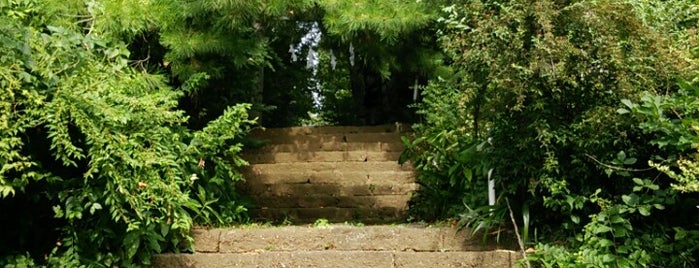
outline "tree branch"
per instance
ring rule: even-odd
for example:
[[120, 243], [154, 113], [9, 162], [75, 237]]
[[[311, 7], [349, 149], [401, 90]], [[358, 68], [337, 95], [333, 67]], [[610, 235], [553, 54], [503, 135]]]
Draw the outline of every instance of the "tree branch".
[[635, 172], [642, 172], [649, 171], [654, 169], [653, 167], [642, 169], [625, 168], [616, 166], [611, 166], [613, 165], [606, 164], [598, 160], [592, 156], [586, 153], [587, 154], [583, 154], [598, 164], [610, 169], [622, 171]]

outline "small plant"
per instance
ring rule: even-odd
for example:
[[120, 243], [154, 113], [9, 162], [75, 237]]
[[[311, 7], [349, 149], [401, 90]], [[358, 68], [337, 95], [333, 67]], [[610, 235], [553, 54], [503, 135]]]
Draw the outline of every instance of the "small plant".
[[330, 227], [331, 224], [330, 223], [327, 219], [321, 218], [318, 219], [311, 225], [315, 228], [326, 228]]

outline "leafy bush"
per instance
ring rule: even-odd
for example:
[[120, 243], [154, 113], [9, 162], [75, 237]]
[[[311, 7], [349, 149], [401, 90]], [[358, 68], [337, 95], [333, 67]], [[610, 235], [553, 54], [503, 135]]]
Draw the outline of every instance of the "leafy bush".
[[[419, 137], [409, 144], [410, 155], [417, 165], [422, 185], [436, 185], [424, 193], [439, 196], [440, 204], [466, 204], [463, 223], [472, 227], [487, 226], [510, 229], [505, 213], [491, 213], [505, 209], [509, 199], [518, 225], [525, 225], [523, 237], [552, 243], [538, 246], [537, 262], [545, 266], [614, 266], [689, 265], [694, 262], [697, 196], [676, 191], [694, 179], [688, 149], [694, 137], [691, 120], [694, 112], [686, 107], [693, 97], [679, 98], [674, 111], [687, 111], [687, 116], [651, 105], [658, 97], [686, 91], [677, 86], [676, 81], [696, 69], [696, 63], [688, 51], [698, 43], [693, 33], [697, 21], [694, 13], [675, 17], [676, 5], [697, 9], [692, 1], [670, 1], [660, 4], [641, 1], [465, 1], [445, 8], [439, 38], [454, 74], [434, 82], [423, 91], [424, 101], [419, 107], [424, 121], [415, 127]], [[617, 113], [623, 99], [634, 108], [649, 107], [632, 113], [656, 111], [667, 116], [645, 126], [647, 118]], [[486, 181], [490, 174], [496, 181], [498, 200], [495, 208], [485, 207]], [[656, 97], [647, 97], [646, 91], [653, 92]], [[671, 187], [673, 175], [678, 187]], [[638, 107], [631, 104], [638, 100], [642, 102]]]
[[[22, 226], [19, 230], [2, 228], [2, 254], [20, 254], [8, 259], [6, 264], [34, 264], [21, 254], [29, 250], [36, 263], [57, 267], [110, 266], [131, 266], [135, 264], [148, 264], [151, 254], [168, 249], [178, 250], [189, 246], [189, 231], [195, 221], [202, 224], [221, 224], [244, 219], [245, 210], [234, 194], [234, 183], [242, 178], [235, 168], [247, 163], [237, 156], [242, 146], [236, 139], [245, 134], [252, 123], [247, 114], [250, 105], [238, 105], [229, 108], [218, 118], [199, 131], [191, 131], [183, 126], [187, 118], [183, 112], [175, 109], [182, 93], [169, 87], [164, 77], [141, 72], [128, 66], [128, 51], [123, 44], [64, 26], [48, 13], [44, 13], [49, 2], [19, 1], [0, 1], [0, 47], [4, 54], [0, 58], [0, 140], [0, 205], [9, 204], [7, 210], [3, 207], [0, 225]], [[55, 227], [57, 233], [27, 241], [22, 235]], [[37, 212], [46, 210], [53, 211], [54, 219], [47, 223]], [[22, 211], [22, 206], [13, 206], [15, 201], [30, 204], [31, 211]]]

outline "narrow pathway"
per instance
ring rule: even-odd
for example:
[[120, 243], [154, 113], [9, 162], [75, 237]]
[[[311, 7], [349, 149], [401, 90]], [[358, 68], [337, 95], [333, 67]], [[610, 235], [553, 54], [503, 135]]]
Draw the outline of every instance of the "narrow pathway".
[[253, 218], [262, 222], [284, 222], [303, 225], [293, 226], [214, 229], [197, 229], [193, 231], [195, 254], [161, 254], [154, 259], [154, 267], [386, 267], [512, 267], [518, 255], [511, 251], [497, 249], [496, 245], [485, 245], [479, 237], [470, 237], [467, 232], [458, 232], [451, 226], [438, 227], [426, 225], [404, 224], [407, 214], [408, 201], [418, 186], [415, 182], [415, 172], [411, 166], [398, 164], [398, 158], [404, 148], [400, 137], [406, 131], [398, 125], [364, 127], [301, 127], [270, 129], [253, 133], [256, 137], [269, 141], [264, 147], [248, 152], [244, 156], [251, 164], [245, 171], [246, 182], [240, 185], [241, 190], [251, 196], [258, 206], [250, 211]]

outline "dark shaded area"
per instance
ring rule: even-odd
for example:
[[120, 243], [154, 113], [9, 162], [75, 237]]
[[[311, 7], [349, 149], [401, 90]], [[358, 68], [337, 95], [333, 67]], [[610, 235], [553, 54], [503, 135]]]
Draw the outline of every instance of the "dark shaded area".
[[2, 243], [0, 243], [0, 256], [5, 256], [29, 253], [34, 260], [44, 260], [59, 240], [61, 236], [59, 228], [65, 224], [65, 222], [55, 218], [52, 209], [52, 199], [46, 195], [50, 192], [48, 184], [44, 182], [35, 182], [30, 184], [22, 192], [18, 191], [15, 196], [8, 198], [0, 199], [0, 238], [2, 238]]
[[[39, 169], [50, 169], [55, 176], [36, 181], [30, 181], [27, 186], [21, 189], [16, 189], [16, 194], [7, 198], [0, 199], [0, 237], [2, 241], [0, 245], [0, 256], [29, 253], [37, 261], [44, 261], [63, 236], [60, 229], [68, 224], [65, 220], [55, 218], [52, 207], [59, 202], [57, 195], [64, 189], [71, 187], [71, 181], [65, 181], [59, 178], [80, 178], [84, 171], [74, 167], [67, 167], [55, 159], [49, 150], [50, 144], [44, 128], [37, 128], [29, 131], [22, 141], [26, 144], [22, 154], [31, 156], [39, 165]], [[81, 143], [83, 138], [77, 130], [69, 126], [70, 135], [77, 144]], [[87, 167], [87, 161], [78, 161], [78, 167]]]

